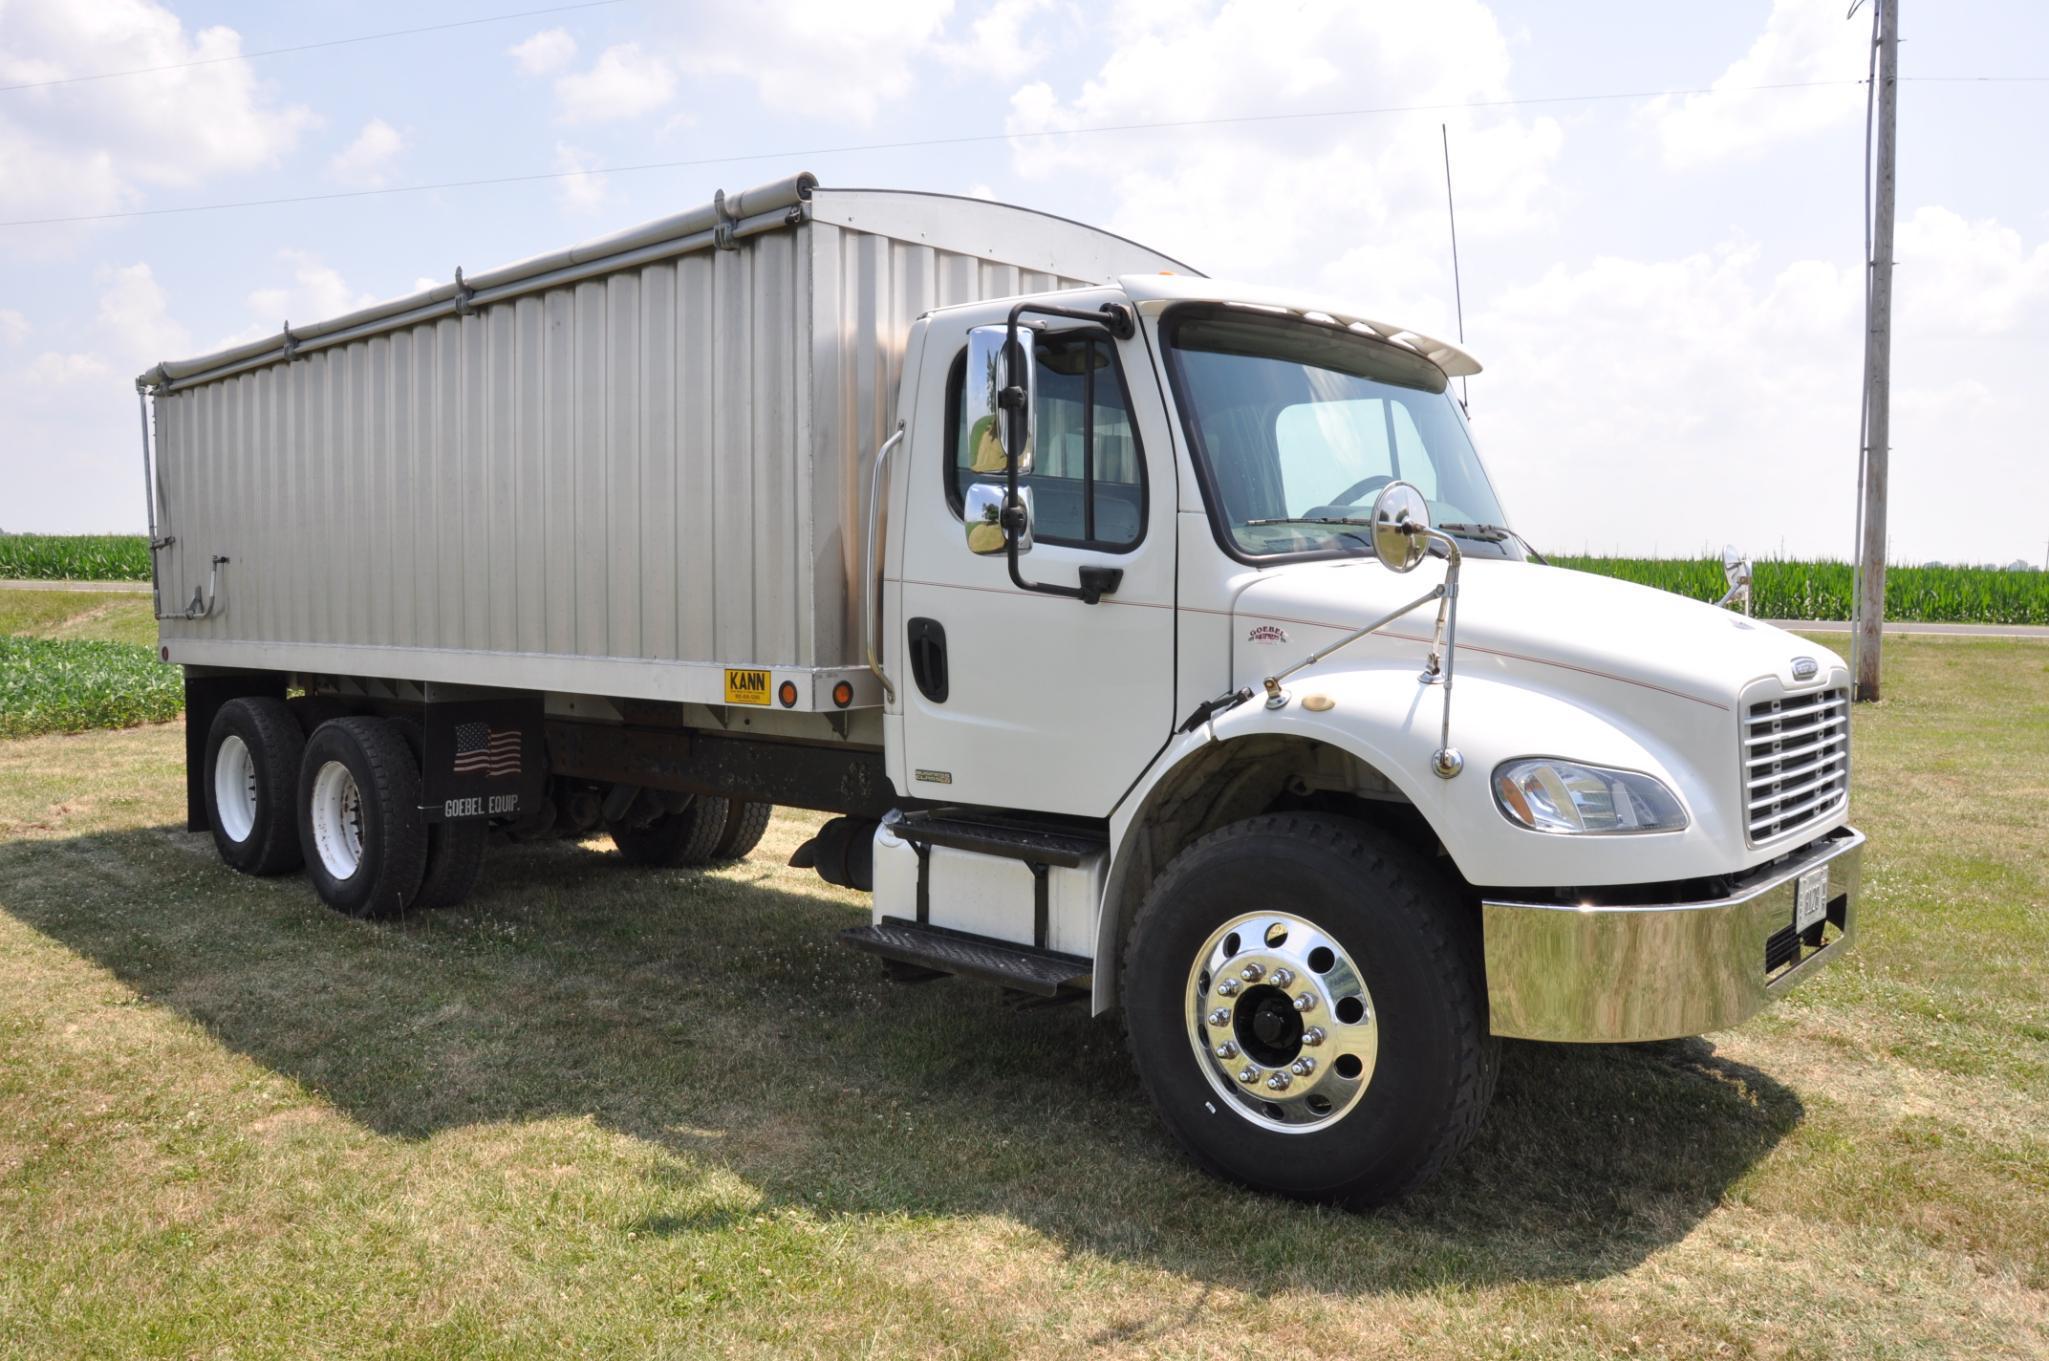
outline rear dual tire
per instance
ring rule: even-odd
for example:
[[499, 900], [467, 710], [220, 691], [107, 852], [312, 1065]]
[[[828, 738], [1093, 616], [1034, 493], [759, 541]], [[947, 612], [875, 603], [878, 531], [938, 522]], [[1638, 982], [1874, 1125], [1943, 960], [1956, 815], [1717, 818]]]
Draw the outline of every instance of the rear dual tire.
[[323, 902], [347, 915], [365, 918], [391, 917], [419, 905], [428, 859], [428, 828], [419, 811], [420, 776], [417, 762], [397, 725], [373, 718], [349, 717], [323, 723], [306, 743], [299, 778], [299, 838], [308, 875]]
[[217, 851], [224, 862], [241, 873], [262, 876], [284, 873], [299, 868], [302, 858], [296, 819], [298, 776], [306, 738], [285, 702], [264, 696], [230, 699], [217, 712], [209, 730], [205, 758], [206, 811]]

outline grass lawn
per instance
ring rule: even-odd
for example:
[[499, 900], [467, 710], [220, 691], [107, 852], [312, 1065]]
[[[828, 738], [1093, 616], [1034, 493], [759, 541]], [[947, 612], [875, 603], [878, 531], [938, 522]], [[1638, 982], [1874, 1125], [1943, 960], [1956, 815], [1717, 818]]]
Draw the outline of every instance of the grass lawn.
[[326, 911], [301, 879], [238, 879], [183, 824], [180, 726], [0, 742], [0, 1356], [1069, 1355], [1459, 1357], [2039, 1357], [2049, 1353], [2049, 644], [1907, 637], [1888, 640], [1889, 701], [1857, 714], [1856, 820], [1873, 838], [1858, 951], [1764, 1018], [1707, 1040], [1632, 1047], [1508, 1047], [1497, 1101], [1474, 1148], [1412, 1202], [1369, 1217], [1276, 1202], [1216, 1184], [1180, 1159], [1138, 1099], [1117, 1029], [1070, 1009], [1019, 1011], [979, 984], [894, 987], [831, 937], [864, 914], [858, 899], [781, 865], [811, 818], [780, 818], [751, 862], [714, 873], [631, 870], [597, 844], [494, 848], [480, 892], [463, 908], [397, 925], [358, 924]]
[[152, 601], [148, 595], [128, 592], [16, 589], [0, 590], [0, 635], [12, 634], [59, 640], [110, 641], [156, 649], [157, 628], [152, 615]]

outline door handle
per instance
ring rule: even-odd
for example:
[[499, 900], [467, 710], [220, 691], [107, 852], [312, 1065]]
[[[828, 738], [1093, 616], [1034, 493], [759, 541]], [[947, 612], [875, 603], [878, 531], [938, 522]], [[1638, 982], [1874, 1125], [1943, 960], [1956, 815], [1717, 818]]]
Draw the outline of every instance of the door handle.
[[915, 617], [907, 622], [907, 646], [913, 678], [923, 696], [934, 703], [944, 703], [950, 694], [945, 629], [937, 620], [925, 617]]

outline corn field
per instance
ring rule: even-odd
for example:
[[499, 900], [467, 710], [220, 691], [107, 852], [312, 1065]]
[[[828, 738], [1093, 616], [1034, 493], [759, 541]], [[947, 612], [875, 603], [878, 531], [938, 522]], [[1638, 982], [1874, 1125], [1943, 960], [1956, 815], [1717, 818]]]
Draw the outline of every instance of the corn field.
[[[1887, 573], [1887, 618], [1911, 621], [2049, 625], [2049, 572], [2006, 571], [1988, 568], [1893, 566]], [[141, 535], [56, 536], [0, 533], [0, 579], [148, 580], [150, 558]], [[1844, 620], [1851, 618], [1851, 566], [1838, 561], [1767, 560], [1754, 563], [1752, 612], [1762, 618]], [[1726, 588], [1719, 559], [1662, 559], [1555, 556], [1554, 565], [1620, 578], [1706, 601], [1718, 600]]]
[[0, 534], [0, 579], [59, 580], [148, 580], [150, 573], [149, 555], [144, 535], [78, 535]]
[[[1887, 568], [1886, 616], [1891, 619], [1924, 622], [2049, 625], [2049, 572], [1903, 565]], [[1849, 620], [1852, 616], [1852, 567], [1846, 562], [1766, 559], [1753, 563], [1752, 614], [1767, 619]], [[1650, 559], [1560, 556], [1550, 559], [1555, 565], [1619, 578], [1707, 601], [1719, 600], [1726, 588], [1720, 559]]]

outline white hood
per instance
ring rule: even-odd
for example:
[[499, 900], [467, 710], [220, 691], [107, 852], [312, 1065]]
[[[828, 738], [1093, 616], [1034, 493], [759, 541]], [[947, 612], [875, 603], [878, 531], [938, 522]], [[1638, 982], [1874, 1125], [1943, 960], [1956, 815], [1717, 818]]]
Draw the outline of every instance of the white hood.
[[[1814, 658], [1824, 676], [1842, 663], [1832, 654], [1769, 624], [1656, 589], [1584, 572], [1497, 559], [1467, 558], [1463, 569], [1457, 624], [1461, 665], [1468, 651], [1515, 660], [1542, 662], [1727, 706], [1748, 682], [1773, 675], [1789, 686], [1800, 684], [1791, 670], [1795, 657]], [[1251, 642], [1252, 631], [1268, 621], [1284, 630], [1307, 625], [1343, 630], [1355, 628], [1442, 581], [1444, 565], [1432, 560], [1403, 577], [1370, 560], [1300, 566], [1267, 573], [1237, 596], [1236, 671], [1270, 669], [1331, 640], [1324, 634], [1273, 645]], [[1427, 640], [1434, 616], [1434, 605], [1419, 609], [1381, 630], [1394, 638]]]

